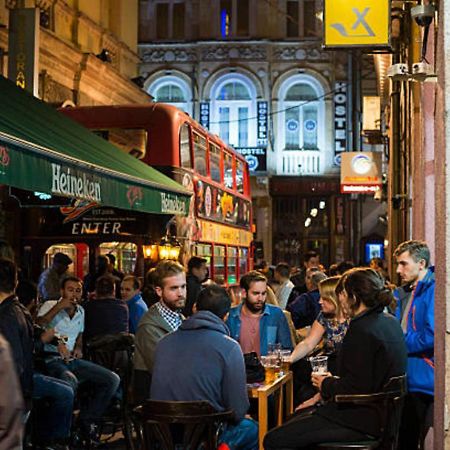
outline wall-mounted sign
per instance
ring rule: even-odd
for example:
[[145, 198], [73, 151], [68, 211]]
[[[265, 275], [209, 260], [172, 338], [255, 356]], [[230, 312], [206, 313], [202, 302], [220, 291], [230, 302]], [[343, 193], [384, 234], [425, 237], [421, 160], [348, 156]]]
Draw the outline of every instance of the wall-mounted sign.
[[201, 102], [200, 105], [200, 118], [199, 122], [204, 128], [209, 129], [210, 121], [210, 106], [209, 102]]
[[12, 81], [19, 87], [29, 92], [35, 96], [38, 96], [38, 77], [39, 55], [39, 8], [14, 8], [9, 10], [8, 57], [8, 78]]
[[257, 147], [266, 147], [268, 138], [268, 101], [258, 101], [257, 104]]
[[263, 172], [267, 171], [267, 153], [266, 148], [258, 147], [239, 147], [234, 149], [240, 153], [240, 154], [244, 156], [248, 164], [250, 172]]
[[335, 156], [334, 161], [335, 165], [339, 166], [341, 161], [340, 157], [341, 153], [347, 150], [347, 83], [341, 81], [335, 83], [334, 104], [334, 115], [335, 137]]
[[371, 193], [373, 194], [382, 188], [382, 176], [381, 153], [369, 152], [342, 152], [341, 175], [341, 193]]
[[390, 0], [324, 0], [324, 46], [330, 48], [341, 48], [356, 47], [371, 48], [390, 47]]

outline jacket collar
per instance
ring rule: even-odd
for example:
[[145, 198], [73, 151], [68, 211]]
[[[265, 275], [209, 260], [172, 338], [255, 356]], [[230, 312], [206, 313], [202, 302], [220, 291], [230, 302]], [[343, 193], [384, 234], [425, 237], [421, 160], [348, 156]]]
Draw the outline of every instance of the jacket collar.
[[[243, 305], [243, 303], [242, 303], [236, 307], [232, 308], [230, 312], [230, 316], [235, 317], [240, 317]], [[262, 315], [261, 313], [262, 316], [267, 315], [271, 315], [270, 308], [270, 304], [269, 306], [266, 302]]]

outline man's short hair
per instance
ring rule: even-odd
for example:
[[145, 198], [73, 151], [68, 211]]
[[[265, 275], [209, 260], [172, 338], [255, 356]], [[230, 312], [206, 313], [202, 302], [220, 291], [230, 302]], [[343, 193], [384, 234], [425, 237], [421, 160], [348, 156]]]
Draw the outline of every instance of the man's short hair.
[[95, 286], [95, 290], [97, 297], [100, 297], [115, 296], [115, 278], [109, 275], [105, 275], [100, 277], [96, 280]]
[[116, 259], [115, 255], [111, 253], [107, 253], [106, 256], [108, 259], [110, 264], [114, 265], [116, 261]]
[[339, 263], [338, 262], [337, 269], [338, 274], [342, 275], [347, 271], [353, 269], [355, 266], [354, 262], [349, 260], [347, 261], [343, 261]]
[[8, 293], [12, 293], [15, 289], [17, 284], [17, 268], [15, 264], [12, 260], [4, 258], [0, 258], [0, 292], [8, 294]]
[[275, 270], [282, 278], [289, 278], [290, 274], [290, 268], [289, 264], [284, 262], [281, 262], [276, 265]]
[[267, 279], [261, 272], [254, 270], [247, 273], [241, 277], [240, 282], [240, 287], [246, 291], [250, 289], [251, 284], [255, 282], [266, 282], [267, 284]]
[[190, 258], [188, 262], [188, 272], [192, 272], [192, 269], [199, 269], [202, 265], [207, 263], [207, 260], [204, 258], [196, 256], [194, 256]]
[[311, 283], [316, 289], [319, 285], [319, 283], [327, 278], [326, 274], [320, 271], [317, 271], [311, 275]]
[[68, 266], [73, 262], [71, 258], [67, 255], [61, 252], [58, 252], [54, 254], [53, 259], [53, 263], [57, 265]]
[[126, 281], [129, 282], [131, 282], [134, 290], [140, 289], [141, 287], [141, 283], [138, 277], [137, 277], [133, 275], [128, 275], [123, 278], [122, 283]]
[[229, 311], [231, 307], [231, 300], [229, 295], [225, 288], [217, 285], [208, 285], [200, 291], [196, 301], [197, 311], [209, 311], [211, 312], [222, 320]]
[[318, 257], [319, 255], [316, 251], [312, 250], [311, 250], [307, 252], [306, 252], [304, 256], [304, 261], [305, 263], [309, 262], [310, 259]]
[[82, 280], [74, 275], [68, 275], [70, 276], [65, 276], [61, 281], [60, 286], [62, 290], [64, 290], [67, 282], [69, 282], [69, 281], [78, 283], [83, 284]]
[[34, 301], [36, 300], [38, 296], [37, 287], [36, 283], [30, 280], [26, 279], [25, 280], [21, 280], [17, 286], [16, 290], [16, 294], [21, 304], [27, 307]]
[[178, 275], [185, 272], [183, 266], [179, 263], [175, 261], [169, 260], [162, 260], [156, 266], [154, 274], [155, 286], [162, 288], [164, 287], [164, 279]]
[[428, 267], [430, 263], [430, 251], [428, 246], [425, 241], [417, 240], [410, 240], [402, 243], [398, 245], [394, 252], [394, 257], [399, 257], [403, 252], [408, 252], [412, 258], [417, 264], [420, 260], [424, 260], [426, 264], [426, 267]]

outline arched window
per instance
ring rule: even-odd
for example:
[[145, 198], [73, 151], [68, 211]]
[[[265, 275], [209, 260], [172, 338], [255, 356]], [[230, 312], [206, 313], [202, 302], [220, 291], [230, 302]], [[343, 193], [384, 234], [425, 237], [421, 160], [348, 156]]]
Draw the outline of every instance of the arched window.
[[210, 125], [211, 131], [217, 134], [227, 143], [237, 148], [251, 147], [256, 145], [256, 92], [254, 86], [244, 77], [235, 75], [232, 77], [226, 77], [219, 80], [212, 89], [212, 120]]
[[190, 87], [183, 79], [173, 76], [162, 76], [148, 86], [147, 92], [154, 97], [155, 102], [158, 102], [170, 104], [182, 110], [191, 115], [192, 115], [192, 104], [191, 100], [192, 96]]
[[323, 90], [317, 81], [312, 82], [312, 77], [303, 77], [290, 78], [282, 85], [280, 94], [281, 102], [282, 118], [279, 129], [280, 137], [282, 138], [284, 150], [316, 150], [320, 149], [321, 134], [323, 134], [324, 125], [323, 110]]

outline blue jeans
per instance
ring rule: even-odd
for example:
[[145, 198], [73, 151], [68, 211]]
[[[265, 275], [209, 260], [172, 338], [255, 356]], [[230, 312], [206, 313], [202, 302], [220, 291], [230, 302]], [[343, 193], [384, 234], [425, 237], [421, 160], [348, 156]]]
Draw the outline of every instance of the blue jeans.
[[245, 418], [236, 424], [227, 424], [219, 439], [219, 443], [225, 443], [229, 446], [231, 450], [258, 450], [258, 424], [254, 420]]
[[33, 412], [37, 435], [41, 442], [46, 442], [53, 440], [65, 439], [69, 437], [70, 433], [73, 409], [74, 397], [74, 392], [71, 386], [64, 381], [37, 373], [33, 373], [33, 400], [46, 398], [49, 402], [48, 407], [42, 408], [39, 407]]
[[118, 388], [120, 381], [119, 376], [113, 372], [101, 366], [82, 359], [74, 359], [66, 362], [61, 358], [57, 357], [51, 359], [46, 362], [47, 370], [50, 375], [65, 381], [69, 383], [76, 393], [79, 385], [85, 383], [92, 387], [92, 391], [87, 406], [80, 411], [80, 420], [82, 424], [87, 424], [96, 423], [102, 416], [109, 405]]

